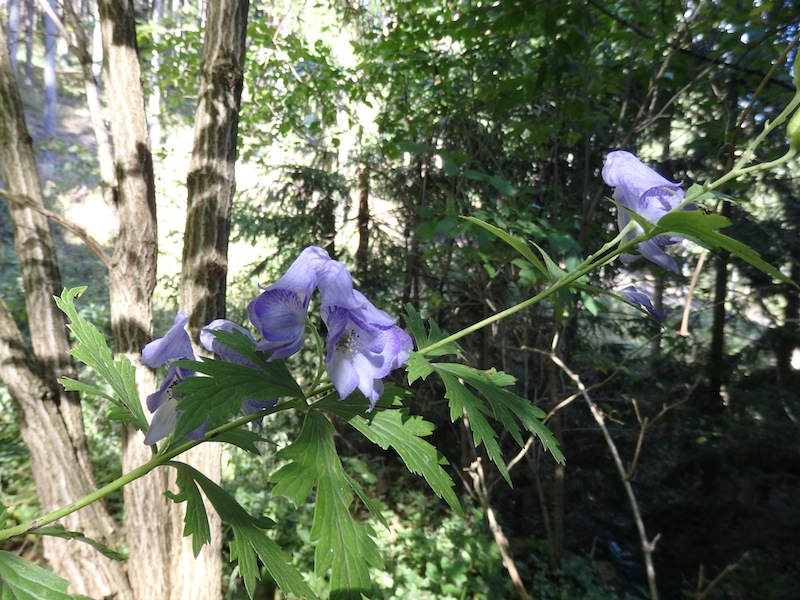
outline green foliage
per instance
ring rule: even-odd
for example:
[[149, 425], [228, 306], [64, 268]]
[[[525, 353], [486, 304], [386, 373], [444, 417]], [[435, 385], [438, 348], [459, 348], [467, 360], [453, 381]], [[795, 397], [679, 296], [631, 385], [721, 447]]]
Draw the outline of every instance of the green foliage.
[[56, 304], [69, 318], [71, 322], [68, 326], [77, 339], [77, 345], [70, 350], [70, 354], [97, 372], [109, 385], [113, 393], [112, 395], [96, 387], [65, 377], [58, 379], [66, 389], [105, 398], [112, 403], [107, 418], [128, 423], [143, 431], [149, 427], [144, 415], [136, 386], [134, 368], [126, 357], [121, 356], [115, 361], [103, 335], [95, 327], [79, 315], [73, 302], [86, 290], [85, 286], [68, 290], [64, 290], [60, 298], [55, 298]]
[[378, 530], [378, 540], [389, 556], [384, 571], [374, 571], [374, 578], [380, 590], [378, 597], [388, 600], [411, 598], [422, 600], [437, 600], [466, 598], [488, 600], [492, 598], [511, 597], [514, 593], [513, 586], [502, 568], [500, 554], [490, 534], [482, 511], [467, 503], [464, 514], [441, 515], [431, 509], [429, 501], [424, 494], [401, 490], [403, 481], [398, 481], [393, 495], [395, 499], [390, 529]]
[[29, 561], [14, 554], [4, 551], [0, 551], [0, 597], [4, 600], [88, 600], [83, 596], [76, 596], [67, 593], [68, 582], [49, 571]]
[[280, 398], [304, 398], [304, 394], [282, 361], [270, 361], [261, 353], [256, 352], [254, 341], [238, 331], [229, 332], [219, 331], [214, 333], [219, 341], [251, 363], [250, 365], [205, 358], [200, 361], [175, 361], [177, 365], [190, 369], [206, 376], [188, 377], [175, 387], [175, 393], [181, 396], [179, 407], [182, 411], [173, 437], [179, 441], [188, 433], [206, 423], [210, 429], [224, 423], [239, 412], [243, 401], [249, 399], [268, 401]]
[[[433, 433], [433, 425], [419, 416], [410, 415], [408, 409], [396, 408], [407, 394], [392, 386], [388, 386], [372, 413], [364, 417], [365, 399], [353, 399], [342, 401], [332, 396], [315, 403], [315, 408], [331, 413], [343, 419], [366, 438], [383, 449], [393, 448], [397, 452], [409, 472], [423, 476], [435, 494], [447, 502], [450, 507], [458, 513], [462, 512], [461, 506], [453, 490], [453, 481], [440, 465], [448, 463], [443, 455], [432, 445], [423, 439]], [[371, 508], [373, 515], [377, 512]]]
[[115, 560], [125, 560], [126, 556], [115, 550], [113, 550], [106, 545], [90, 538], [81, 532], [69, 531], [59, 524], [49, 526], [36, 528], [32, 533], [36, 535], [45, 535], [70, 540], [76, 540], [88, 544], [105, 557]]
[[[553, 435], [542, 423], [545, 413], [528, 400], [517, 395], [505, 388], [514, 384], [516, 380], [509, 374], [492, 369], [485, 371], [457, 363], [429, 362], [427, 355], [457, 354], [461, 352], [456, 342], [448, 341], [439, 347], [435, 345], [448, 339], [432, 321], [427, 330], [420, 316], [410, 304], [407, 308], [407, 320], [411, 334], [419, 351], [411, 353], [407, 364], [409, 385], [419, 379], [425, 379], [435, 371], [445, 384], [445, 395], [450, 405], [450, 420], [454, 422], [466, 414], [472, 432], [475, 446], [484, 445], [490, 457], [510, 486], [511, 482], [497, 439], [499, 435], [489, 422], [487, 416], [502, 423], [503, 431], [508, 432], [519, 446], [524, 446], [520, 426], [538, 437], [544, 446], [558, 462], [563, 463], [564, 458]], [[467, 384], [476, 390], [482, 396], [482, 400], [467, 388]], [[430, 352], [426, 349], [431, 346], [435, 348]]]
[[744, 244], [720, 233], [719, 229], [730, 226], [730, 221], [721, 215], [706, 213], [702, 211], [681, 211], [666, 213], [658, 222], [654, 234], [673, 233], [681, 235], [713, 250], [726, 250], [777, 280], [796, 286], [798, 285], [777, 269], [762, 259], [756, 251]]
[[264, 529], [272, 527], [275, 523], [264, 517], [254, 517], [244, 510], [232, 496], [197, 470], [183, 463], [171, 461], [170, 465], [179, 471], [178, 483], [181, 490], [180, 494], [171, 496], [174, 500], [187, 503], [184, 535], [192, 535], [195, 555], [208, 539], [208, 522], [198, 487], [202, 490], [219, 515], [233, 530], [233, 540], [230, 544], [231, 560], [236, 560], [248, 593], [252, 599], [255, 589], [255, 581], [261, 577], [257, 560], [259, 559], [284, 592], [303, 598], [316, 598], [297, 569], [292, 566], [290, 557], [284, 553], [278, 545], [265, 534]]
[[315, 571], [318, 577], [330, 569], [331, 598], [360, 598], [362, 593], [368, 594], [372, 587], [368, 566], [379, 566], [380, 555], [368, 527], [355, 521], [350, 513], [354, 480], [346, 476], [333, 442], [333, 428], [320, 412], [312, 409], [307, 412], [301, 433], [293, 443], [279, 452], [279, 456], [291, 461], [273, 474], [274, 494], [286, 496], [298, 506], [306, 500], [312, 488], [316, 486], [315, 508], [310, 540], [315, 543]]
[[530, 589], [534, 590], [537, 598], [544, 600], [561, 600], [565, 598], [580, 598], [584, 600], [634, 600], [646, 597], [643, 591], [639, 593], [621, 592], [612, 585], [602, 582], [597, 575], [596, 563], [586, 558], [575, 556], [571, 556], [563, 560], [558, 569], [552, 570], [541, 558], [533, 557], [531, 568], [534, 574]]

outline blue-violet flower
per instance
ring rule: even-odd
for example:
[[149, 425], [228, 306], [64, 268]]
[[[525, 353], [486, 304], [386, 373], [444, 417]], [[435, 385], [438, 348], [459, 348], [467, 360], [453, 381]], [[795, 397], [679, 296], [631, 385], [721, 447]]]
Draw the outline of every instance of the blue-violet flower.
[[[157, 391], [149, 395], [146, 401], [147, 409], [154, 414], [144, 441], [146, 445], [155, 444], [174, 431], [179, 415], [177, 407], [179, 398], [171, 392], [172, 387], [185, 378], [192, 375], [193, 371], [171, 364], [174, 360], [194, 360], [195, 358], [190, 338], [185, 328], [189, 316], [184, 312], [179, 312], [176, 316], [173, 325], [163, 337], [148, 343], [142, 351], [142, 363], [153, 368], [169, 363], [168, 371], [164, 381]], [[193, 439], [201, 439], [205, 432], [205, 425], [187, 435]]]
[[620, 291], [619, 294], [628, 301], [641, 307], [649, 313], [654, 318], [660, 321], [666, 319], [667, 314], [665, 310], [655, 309], [649, 297], [644, 293], [639, 291], [636, 287], [631, 285]]
[[408, 360], [408, 352], [413, 349], [412, 340], [405, 331], [395, 325], [396, 320], [377, 308], [359, 292], [353, 289], [351, 276], [342, 263], [331, 261], [323, 266], [319, 273], [318, 284], [321, 294], [321, 310], [323, 321], [328, 329], [326, 342], [327, 352], [325, 363], [329, 376], [340, 397], [345, 398], [358, 388], [370, 403], [370, 411], [383, 393], [383, 378]]
[[[684, 193], [679, 184], [669, 181], [643, 163], [634, 155], [625, 151], [613, 151], [608, 154], [601, 174], [606, 184], [614, 188], [614, 199], [622, 206], [654, 223], [683, 200]], [[677, 273], [678, 267], [674, 259], [662, 250], [664, 246], [682, 241], [681, 237], [659, 236], [636, 245], [639, 253], [647, 259], [664, 268]], [[624, 209], [618, 208], [618, 225], [621, 231], [630, 223], [631, 217]], [[624, 241], [630, 241], [643, 232], [642, 228], [636, 224], [624, 237]], [[626, 264], [636, 259], [634, 255], [623, 254], [620, 259]]]
[[301, 349], [310, 298], [317, 283], [317, 273], [324, 264], [332, 260], [323, 249], [316, 247], [308, 247], [303, 251], [279, 280], [265, 288], [263, 293], [248, 305], [248, 313], [251, 323], [263, 334], [263, 340], [256, 345], [259, 350], [272, 352], [271, 360], [285, 359]]

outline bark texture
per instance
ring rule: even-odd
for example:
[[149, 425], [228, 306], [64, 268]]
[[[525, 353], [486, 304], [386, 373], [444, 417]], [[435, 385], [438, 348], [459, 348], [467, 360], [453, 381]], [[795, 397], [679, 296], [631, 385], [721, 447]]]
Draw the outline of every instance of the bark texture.
[[[0, 305], [0, 376], [8, 386], [17, 408], [22, 436], [30, 452], [34, 477], [42, 506], [46, 511], [64, 505], [95, 489], [84, 433], [79, 398], [74, 394], [65, 392], [56, 381], [57, 377], [72, 374], [65, 318], [55, 305], [53, 296], [60, 293], [61, 283], [54, 247], [46, 218], [29, 207], [12, 203], [9, 210], [14, 230], [15, 247], [26, 293], [26, 308], [29, 322], [35, 325], [30, 332], [33, 353], [28, 350], [16, 325], [4, 304]], [[11, 66], [4, 35], [0, 28], [0, 172], [11, 194], [23, 198], [35, 206], [43, 206], [41, 189], [18, 90]], [[45, 556], [54, 570], [72, 583], [71, 591], [100, 599], [116, 592], [118, 598], [130, 598], [127, 578], [120, 565], [104, 558], [88, 546], [48, 537], [43, 540]], [[113, 546], [114, 523], [100, 503], [63, 520], [64, 525]]]
[[[152, 158], [145, 115], [140, 66], [136, 43], [133, 4], [125, 0], [100, 0], [98, 4], [104, 56], [104, 80], [113, 145], [116, 186], [114, 193], [119, 228], [114, 249], [109, 279], [112, 333], [115, 350], [128, 356], [137, 369], [137, 387], [142, 401], [157, 387], [154, 373], [141, 364], [140, 351], [152, 337], [152, 294], [155, 286], [157, 242], [155, 190]], [[175, 563], [175, 532], [172, 527], [174, 506], [163, 494], [168, 485], [167, 472], [158, 470], [124, 488], [125, 530], [129, 553], [128, 572], [136, 600], [166, 600], [172, 597], [173, 585], [170, 566]], [[142, 433], [128, 429], [123, 432], [123, 470], [128, 471], [149, 460], [150, 450], [144, 445]]]
[[[197, 341], [200, 328], [211, 321], [225, 316], [228, 244], [230, 228], [230, 213], [235, 187], [235, 168], [239, 110], [243, 85], [243, 68], [249, 0], [216, 0], [208, 3], [207, 9], [202, 68], [195, 120], [193, 152], [187, 179], [188, 194], [180, 290], [180, 304], [189, 316], [189, 328], [192, 339]], [[189, 579], [184, 578], [193, 571], [189, 568], [179, 569], [179, 598], [189, 600], [221, 598], [221, 522], [213, 509], [207, 505], [211, 530], [211, 541], [198, 556], [196, 572]], [[220, 481], [221, 445], [205, 443], [189, 452], [183, 459], [214, 480]], [[181, 556], [184, 561], [193, 561], [190, 540], [184, 538]]]

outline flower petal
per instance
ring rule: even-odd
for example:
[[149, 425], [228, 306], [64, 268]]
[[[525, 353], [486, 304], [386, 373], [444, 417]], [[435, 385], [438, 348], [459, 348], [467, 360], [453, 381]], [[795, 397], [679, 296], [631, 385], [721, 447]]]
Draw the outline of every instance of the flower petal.
[[154, 444], [166, 437], [173, 432], [176, 426], [179, 414], [177, 408], [178, 400], [170, 395], [162, 405], [156, 411], [145, 438], [144, 442], [147, 446]]
[[635, 286], [628, 286], [628, 287], [620, 291], [619, 294], [630, 302], [643, 308], [652, 316], [659, 321], [666, 319], [667, 313], [663, 310], [655, 309], [649, 297], [645, 294], [637, 290]]
[[188, 314], [180, 311], [176, 316], [173, 325], [162, 338], [157, 339], [147, 344], [142, 351], [142, 362], [147, 366], [154, 368], [164, 364], [170, 360], [183, 359], [194, 360], [194, 353], [190, 339], [185, 327], [188, 321]]

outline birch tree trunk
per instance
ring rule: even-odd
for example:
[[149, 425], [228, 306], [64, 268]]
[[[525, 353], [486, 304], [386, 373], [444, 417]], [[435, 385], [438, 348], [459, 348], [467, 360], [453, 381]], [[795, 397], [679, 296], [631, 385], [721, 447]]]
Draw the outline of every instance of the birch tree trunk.
[[[25, 206], [11, 205], [9, 211], [14, 230], [15, 247], [26, 293], [26, 308], [31, 328], [32, 353], [28, 350], [16, 325], [4, 304], [0, 304], [0, 377], [8, 385], [17, 409], [21, 433], [30, 453], [33, 473], [42, 507], [48, 511], [67, 504], [91, 492], [95, 487], [84, 434], [79, 398], [74, 394], [65, 392], [56, 381], [56, 377], [73, 374], [68, 352], [69, 346], [64, 315], [55, 306], [53, 296], [60, 293], [61, 281], [48, 223], [40, 214]], [[5, 36], [0, 27], [0, 172], [9, 192], [39, 206], [43, 205], [40, 184], [18, 90], [7, 51]], [[99, 599], [114, 593], [121, 599], [131, 597], [127, 579], [121, 565], [103, 557], [88, 546], [46, 536], [43, 542], [45, 557], [54, 571], [71, 582], [71, 591]], [[115, 525], [102, 504], [97, 503], [63, 520], [65, 527], [83, 532], [88, 536], [113, 546]]]
[[[193, 152], [187, 179], [188, 195], [180, 287], [180, 304], [189, 316], [189, 327], [192, 339], [197, 341], [200, 328], [211, 321], [225, 316], [228, 243], [230, 227], [230, 212], [235, 186], [235, 169], [238, 120], [243, 84], [243, 68], [249, 0], [212, 0], [207, 6], [202, 68], [195, 120]], [[183, 564], [177, 563], [176, 579], [180, 593], [174, 597], [188, 600], [221, 599], [221, 522], [213, 509], [207, 505], [211, 529], [211, 543], [202, 550], [194, 570], [185, 562], [193, 560], [190, 541], [184, 537], [181, 554]], [[212, 479], [220, 481], [221, 446], [217, 444], [204, 444], [192, 450], [184, 459]]]

